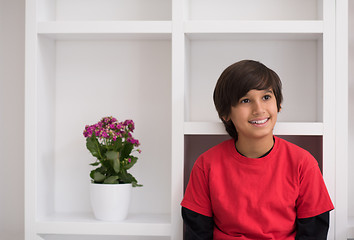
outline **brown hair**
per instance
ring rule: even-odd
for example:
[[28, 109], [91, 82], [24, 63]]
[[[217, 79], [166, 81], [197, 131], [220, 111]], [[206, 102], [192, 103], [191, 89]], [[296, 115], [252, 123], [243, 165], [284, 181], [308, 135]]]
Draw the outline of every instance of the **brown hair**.
[[230, 115], [232, 106], [236, 106], [239, 100], [248, 93], [251, 89], [261, 90], [272, 89], [276, 99], [278, 111], [280, 111], [282, 99], [282, 84], [278, 75], [273, 71], [260, 62], [252, 60], [242, 60], [231, 65], [224, 70], [217, 81], [214, 91], [213, 98], [216, 109], [220, 118], [224, 124], [226, 130], [231, 137], [237, 140], [237, 132], [235, 127], [231, 120], [227, 121], [225, 119]]

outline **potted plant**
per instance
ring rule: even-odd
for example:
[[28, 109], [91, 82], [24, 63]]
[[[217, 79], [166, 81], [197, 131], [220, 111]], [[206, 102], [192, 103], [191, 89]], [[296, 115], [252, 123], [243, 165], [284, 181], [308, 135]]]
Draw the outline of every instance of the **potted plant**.
[[123, 220], [127, 215], [130, 199], [131, 188], [141, 186], [132, 174], [127, 171], [134, 166], [139, 158], [132, 154], [136, 152], [141, 153], [139, 141], [132, 136], [135, 127], [133, 120], [127, 120], [120, 122], [115, 118], [111, 116], [102, 118], [98, 123], [91, 125], [86, 125], [83, 134], [86, 139], [86, 147], [95, 158], [95, 162], [89, 164], [96, 168], [90, 172], [90, 176], [92, 180], [90, 188], [92, 206], [95, 217], [102, 220]]

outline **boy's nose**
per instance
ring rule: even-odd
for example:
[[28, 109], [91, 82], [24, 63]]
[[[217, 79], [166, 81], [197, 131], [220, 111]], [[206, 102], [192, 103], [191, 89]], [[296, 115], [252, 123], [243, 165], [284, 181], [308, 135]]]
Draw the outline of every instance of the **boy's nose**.
[[254, 101], [253, 104], [253, 114], [255, 115], [259, 115], [264, 113], [264, 107], [262, 102], [258, 101]]

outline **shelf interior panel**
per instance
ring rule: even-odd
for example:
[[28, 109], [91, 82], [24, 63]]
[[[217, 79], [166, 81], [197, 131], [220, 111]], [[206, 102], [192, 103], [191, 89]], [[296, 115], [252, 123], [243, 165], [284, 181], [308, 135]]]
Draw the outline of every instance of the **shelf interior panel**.
[[196, 20], [275, 20], [313, 20], [322, 19], [322, 0], [291, 0], [287, 1], [277, 0], [270, 0], [266, 1], [260, 0], [249, 1], [245, 0], [221, 0], [217, 1], [213, 0], [188, 0], [186, 5], [187, 19]]
[[139, 20], [171, 20], [172, 16], [172, 5], [171, 0], [122, 0], [118, 1], [112, 0], [38, 0], [38, 19], [41, 21], [45, 20], [70, 21], [98, 21]]
[[[233, 63], [245, 59], [250, 59], [262, 62], [277, 73], [282, 81], [283, 87], [283, 100], [281, 112], [278, 115], [278, 122], [322, 122], [322, 78], [322, 40], [306, 39], [302, 40], [266, 39], [261, 40], [250, 37], [249, 39], [233, 39], [219, 40], [211, 39], [195, 40], [187, 39], [186, 43], [187, 47], [186, 54], [188, 61], [185, 90], [185, 121], [208, 122], [220, 122], [212, 99], [214, 88], [219, 77], [224, 69]], [[297, 110], [301, 106], [301, 112]]]
[[[133, 188], [130, 213], [170, 213], [171, 132], [165, 130], [171, 128], [171, 42], [166, 40], [150, 41], [57, 41], [40, 37], [38, 50], [37, 115], [38, 136], [36, 146], [38, 155], [36, 160], [38, 173], [37, 190], [37, 213], [39, 217], [49, 215], [53, 212], [64, 212], [71, 213], [91, 211], [89, 199], [89, 187], [90, 181], [89, 174], [92, 168], [89, 164], [95, 160], [86, 148], [83, 133], [85, 125], [93, 124], [99, 121], [102, 117], [112, 115], [120, 121], [132, 118], [137, 126], [133, 136], [141, 142], [141, 152], [138, 162], [130, 171], [144, 187], [138, 188]], [[159, 168], [153, 174], [145, 169]], [[164, 118], [154, 118], [160, 114], [164, 113]]]

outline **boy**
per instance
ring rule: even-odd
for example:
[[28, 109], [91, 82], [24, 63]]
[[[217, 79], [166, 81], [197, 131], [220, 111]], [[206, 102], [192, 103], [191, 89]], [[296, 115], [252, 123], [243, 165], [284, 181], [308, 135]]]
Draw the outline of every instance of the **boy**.
[[264, 239], [281, 240], [308, 239], [319, 240], [326, 239], [329, 225], [329, 211], [334, 208], [327, 191], [317, 162], [308, 152], [295, 145], [273, 135], [273, 130], [282, 101], [281, 82], [277, 74], [266, 66], [258, 62], [250, 60], [244, 60], [227, 67], [219, 78], [214, 91], [214, 101], [216, 109], [228, 133], [233, 138], [217, 145], [201, 155], [194, 164], [182, 204], [182, 214], [186, 228], [185, 239], [223, 239], [257, 240]]

